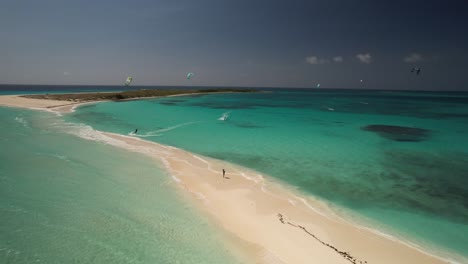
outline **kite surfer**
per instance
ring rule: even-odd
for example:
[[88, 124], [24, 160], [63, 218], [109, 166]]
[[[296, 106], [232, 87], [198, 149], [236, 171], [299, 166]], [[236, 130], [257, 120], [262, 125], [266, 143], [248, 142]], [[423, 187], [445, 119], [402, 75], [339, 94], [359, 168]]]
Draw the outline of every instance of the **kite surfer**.
[[130, 75], [129, 78], [128, 76], [124, 84], [125, 86], [129, 86], [133, 79]]
[[416, 75], [419, 75], [421, 70], [421, 68], [415, 68], [417, 67], [413, 68], [412, 67], [411, 73], [416, 72]]

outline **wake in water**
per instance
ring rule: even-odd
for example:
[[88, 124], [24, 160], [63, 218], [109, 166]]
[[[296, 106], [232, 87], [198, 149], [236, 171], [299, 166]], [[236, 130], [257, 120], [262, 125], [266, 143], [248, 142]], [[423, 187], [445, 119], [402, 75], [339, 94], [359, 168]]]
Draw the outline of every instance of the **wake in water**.
[[152, 134], [164, 132], [170, 131], [177, 128], [193, 124], [197, 123], [201, 123], [199, 122], [188, 122], [180, 124], [165, 128], [149, 132], [148, 134]]
[[166, 132], [185, 126], [186, 126], [197, 123], [201, 123], [199, 122], [185, 122], [187, 123], [183, 123], [172, 126], [165, 128], [160, 129], [148, 132], [144, 134], [139, 134], [135, 133], [135, 131], [130, 132], [126, 135], [141, 137], [153, 137], [162, 136], [163, 134], [161, 133]]
[[162, 134], [150, 134], [138, 135], [134, 134], [131, 136], [135, 136], [143, 138], [148, 137], [158, 137], [164, 135]]
[[220, 118], [217, 119], [221, 121], [226, 121], [229, 117], [231, 112], [226, 112], [224, 113], [223, 114]]

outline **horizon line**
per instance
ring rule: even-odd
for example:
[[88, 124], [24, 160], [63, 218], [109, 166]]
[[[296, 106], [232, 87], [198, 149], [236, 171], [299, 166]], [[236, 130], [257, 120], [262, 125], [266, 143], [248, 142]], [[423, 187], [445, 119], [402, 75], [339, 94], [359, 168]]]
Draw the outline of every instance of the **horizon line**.
[[133, 87], [176, 87], [199, 88], [239, 88], [246, 89], [244, 88], [259, 89], [297, 89], [320, 90], [347, 90], [384, 91], [400, 91], [423, 92], [468, 92], [468, 90], [439, 90], [401, 89], [390, 89], [368, 88], [342, 87], [338, 88], [339, 87], [322, 87], [318, 88], [314, 87], [290, 87], [268, 86], [235, 86], [215, 85], [198, 86], [176, 85], [140, 85], [124, 86], [120, 84], [117, 85], [113, 84], [95, 84], [97, 85], [89, 84], [0, 84], [0, 86], [77, 86], [112, 87], [121, 87], [127, 89]]

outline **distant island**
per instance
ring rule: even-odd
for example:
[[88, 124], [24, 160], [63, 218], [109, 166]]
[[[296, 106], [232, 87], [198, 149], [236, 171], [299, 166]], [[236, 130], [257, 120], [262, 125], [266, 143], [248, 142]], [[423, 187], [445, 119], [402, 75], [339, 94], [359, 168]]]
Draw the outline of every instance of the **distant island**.
[[23, 95], [19, 97], [35, 99], [43, 99], [63, 101], [82, 102], [86, 102], [106, 100], [112, 100], [116, 101], [123, 100], [128, 100], [144, 98], [178, 95], [191, 94], [223, 93], [242, 93], [257, 92], [259, 91], [248, 89], [202, 89], [198, 90], [194, 89], [173, 90], [151, 89], [143, 89], [141, 90], [114, 92], [102, 92], [80, 93], [52, 94], [45, 94]]

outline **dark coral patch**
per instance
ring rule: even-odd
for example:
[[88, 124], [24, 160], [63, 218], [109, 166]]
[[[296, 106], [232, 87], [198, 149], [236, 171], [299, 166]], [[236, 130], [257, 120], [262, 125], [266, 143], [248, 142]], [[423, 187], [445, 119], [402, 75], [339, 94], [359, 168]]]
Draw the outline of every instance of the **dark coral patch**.
[[168, 101], [167, 101], [158, 102], [162, 105], [176, 105], [176, 103]]
[[176, 105], [180, 103], [186, 102], [186, 100], [177, 99], [174, 99], [170, 100], [163, 100], [158, 102], [159, 104], [166, 105]]
[[430, 130], [419, 128], [399, 126], [387, 125], [383, 125], [378, 124], [374, 125], [369, 125], [361, 128], [364, 130], [373, 132], [385, 138], [396, 141], [411, 142], [416, 142], [425, 140], [429, 135]]
[[259, 128], [265, 128], [265, 126], [260, 125], [252, 123], [235, 123], [235, 124], [237, 127], [246, 128], [252, 129]]

